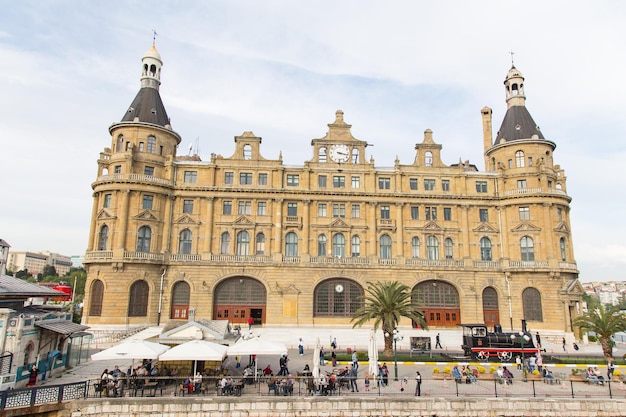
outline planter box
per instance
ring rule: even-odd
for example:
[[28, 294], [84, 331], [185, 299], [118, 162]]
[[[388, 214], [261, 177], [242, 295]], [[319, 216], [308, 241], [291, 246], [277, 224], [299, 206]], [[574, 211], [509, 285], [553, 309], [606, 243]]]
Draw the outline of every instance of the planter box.
[[432, 379], [435, 380], [449, 380], [453, 379], [451, 374], [449, 373], [443, 373], [439, 372], [441, 373], [433, 373], [432, 375]]

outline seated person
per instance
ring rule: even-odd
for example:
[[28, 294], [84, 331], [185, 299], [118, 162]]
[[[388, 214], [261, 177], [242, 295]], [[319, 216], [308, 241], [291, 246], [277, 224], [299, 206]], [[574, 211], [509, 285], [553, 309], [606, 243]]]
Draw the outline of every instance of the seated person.
[[603, 385], [604, 383], [604, 377], [599, 370], [597, 366], [595, 368], [594, 366], [593, 372], [597, 379], [599, 384]]
[[587, 370], [587, 379], [593, 382], [593, 384], [598, 384], [598, 379], [591, 367], [590, 366]]
[[457, 383], [461, 383], [461, 374], [458, 368], [458, 366], [454, 366], [452, 371], [452, 375], [455, 380]]
[[554, 382], [554, 376], [550, 370], [546, 367], [544, 365], [543, 370], [543, 376], [546, 380], [546, 382], [548, 382], [551, 384], [555, 383]]
[[303, 370], [302, 375], [305, 376], [311, 376], [312, 374], [311, 370], [310, 369], [308, 364], [306, 364]]
[[504, 377], [504, 372], [502, 368], [503, 367], [498, 367], [497, 371], [496, 372], [496, 377], [497, 381], [501, 384], [505, 383], [506, 381]]
[[268, 383], [268, 388], [270, 392], [273, 391], [274, 393], [274, 395], [278, 395], [279, 389], [279, 383], [278, 379], [280, 379], [276, 376], [272, 376]]
[[328, 386], [328, 380], [325, 374], [324, 373], [320, 373], [319, 381], [318, 382], [318, 386], [319, 394], [322, 395], [327, 395], [329, 387]]
[[263, 370], [263, 374], [264, 376], [268, 376], [273, 375], [273, 372], [269, 364]]
[[290, 373], [287, 377], [287, 379], [283, 382], [282, 386], [283, 390], [283, 395], [291, 395], [293, 392], [293, 388], [294, 382], [293, 377]]
[[503, 377], [505, 380], [507, 384], [512, 384], [514, 376], [507, 368], [508, 367], [504, 366], [502, 371], [503, 373]]
[[233, 393], [233, 386], [232, 379], [227, 379], [225, 375], [222, 379], [220, 384], [222, 392], [222, 395], [232, 395]]
[[246, 367], [243, 372], [243, 375], [245, 383], [250, 385], [254, 383], [254, 378], [252, 369], [250, 367]]
[[473, 373], [469, 365], [467, 368], [465, 368], [464, 374], [466, 378], [466, 382], [468, 381], [471, 383], [476, 383], [477, 381], [476, 377]]

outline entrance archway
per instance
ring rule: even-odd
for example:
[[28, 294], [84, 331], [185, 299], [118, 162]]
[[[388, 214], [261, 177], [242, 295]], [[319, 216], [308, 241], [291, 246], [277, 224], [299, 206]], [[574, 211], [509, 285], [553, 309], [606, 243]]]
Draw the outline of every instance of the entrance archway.
[[254, 324], [262, 324], [265, 322], [266, 310], [266, 288], [262, 283], [255, 279], [241, 276], [226, 279], [217, 286], [214, 292], [214, 304], [213, 319], [225, 319], [234, 324], [248, 324], [248, 318], [252, 317]]
[[500, 323], [499, 319], [498, 296], [496, 290], [492, 287], [486, 287], [483, 291], [482, 297], [483, 301], [483, 316], [484, 322], [488, 327], [492, 327], [496, 324]]
[[188, 313], [190, 298], [190, 287], [188, 283], [183, 281], [179, 281], [173, 286], [171, 300], [171, 313], [170, 318], [177, 320], [188, 320]]
[[417, 302], [420, 308], [424, 313], [424, 318], [429, 326], [437, 326], [452, 327], [461, 323], [460, 304], [458, 292], [455, 287], [448, 283], [434, 280], [429, 280], [418, 284], [415, 288], [417, 291]]

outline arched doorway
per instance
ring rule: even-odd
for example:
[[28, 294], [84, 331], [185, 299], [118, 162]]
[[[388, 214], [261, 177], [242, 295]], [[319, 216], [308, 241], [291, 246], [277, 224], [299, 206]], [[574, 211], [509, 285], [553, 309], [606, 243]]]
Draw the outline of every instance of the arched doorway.
[[190, 287], [188, 283], [184, 281], [179, 281], [173, 286], [172, 290], [170, 316], [171, 319], [180, 320], [188, 320], [188, 313], [190, 298]]
[[441, 326], [450, 327], [455, 326], [461, 323], [459, 294], [455, 287], [450, 284], [440, 281], [430, 280], [418, 284], [415, 288], [417, 291], [417, 302], [419, 307], [424, 313], [424, 318], [429, 326]]
[[482, 297], [483, 303], [483, 314], [484, 322], [488, 327], [492, 327], [496, 324], [500, 323], [499, 319], [498, 296], [496, 290], [492, 287], [486, 287], [483, 291]]
[[242, 276], [238, 276], [224, 280], [217, 286], [214, 292], [214, 306], [213, 319], [229, 320], [232, 324], [248, 324], [248, 317], [252, 317], [254, 324], [262, 324], [265, 322], [266, 310], [266, 288], [262, 283], [254, 279]]

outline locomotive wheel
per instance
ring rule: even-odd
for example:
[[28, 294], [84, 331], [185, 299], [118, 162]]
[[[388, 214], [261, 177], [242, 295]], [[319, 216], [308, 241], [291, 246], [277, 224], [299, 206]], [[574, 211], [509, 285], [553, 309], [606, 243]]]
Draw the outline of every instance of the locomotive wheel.
[[512, 357], [512, 353], [507, 351], [501, 351], [503, 352], [499, 352], [498, 355], [500, 359], [502, 362], [507, 361], [509, 361]]
[[484, 351], [479, 351], [477, 354], [477, 358], [481, 360], [488, 360], [489, 356], [488, 352]]

